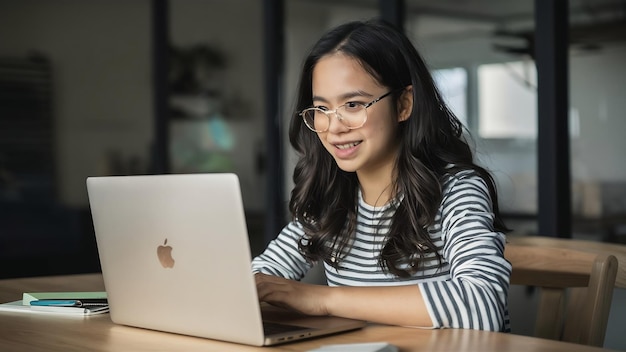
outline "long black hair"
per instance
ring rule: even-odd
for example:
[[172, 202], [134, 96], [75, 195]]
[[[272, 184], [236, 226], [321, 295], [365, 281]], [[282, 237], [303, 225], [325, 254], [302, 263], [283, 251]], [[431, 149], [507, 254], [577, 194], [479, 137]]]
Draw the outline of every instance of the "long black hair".
[[296, 113], [312, 105], [312, 73], [318, 61], [324, 56], [339, 52], [358, 61], [367, 72], [381, 84], [394, 92], [392, 99], [397, 100], [405, 87], [412, 86], [413, 104], [411, 116], [399, 126], [400, 148], [394, 171], [396, 176], [392, 184], [392, 194], [402, 195], [391, 221], [391, 227], [379, 259], [380, 268], [401, 277], [406, 277], [417, 271], [423, 258], [430, 253], [442, 260], [427, 230], [433, 223], [442, 199], [442, 181], [444, 176], [463, 170], [473, 170], [484, 179], [488, 187], [495, 216], [494, 228], [498, 231], [507, 231], [499, 214], [495, 182], [486, 170], [474, 163], [471, 149], [463, 135], [463, 126], [445, 104], [424, 61], [408, 38], [393, 26], [381, 20], [351, 22], [338, 26], [327, 33], [315, 44], [304, 63], [301, 75], [296, 110], [291, 122], [289, 132], [290, 141], [299, 156], [293, 175], [294, 187], [289, 205], [293, 217], [301, 223], [306, 235], [300, 242], [300, 249], [311, 261], [322, 260], [335, 267], [339, 266], [355, 234], [359, 185], [356, 173], [342, 171], [321, 143], [317, 135], [307, 128]]

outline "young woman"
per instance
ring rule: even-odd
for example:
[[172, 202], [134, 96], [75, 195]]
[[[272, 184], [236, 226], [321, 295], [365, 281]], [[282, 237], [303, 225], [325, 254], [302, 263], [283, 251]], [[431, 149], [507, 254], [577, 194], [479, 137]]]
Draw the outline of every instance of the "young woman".
[[[334, 315], [403, 326], [466, 328], [502, 331], [508, 330], [507, 296], [511, 266], [504, 258], [505, 227], [499, 216], [495, 184], [488, 172], [474, 163], [472, 153], [462, 134], [462, 125], [445, 105], [422, 58], [404, 34], [381, 20], [344, 24], [330, 31], [319, 40], [304, 63], [300, 83], [297, 110], [290, 127], [290, 141], [300, 156], [293, 175], [295, 186], [291, 194], [290, 207], [293, 219], [252, 263], [260, 300], [314, 315]], [[299, 281], [316, 262], [323, 262], [328, 285], [311, 285]]]

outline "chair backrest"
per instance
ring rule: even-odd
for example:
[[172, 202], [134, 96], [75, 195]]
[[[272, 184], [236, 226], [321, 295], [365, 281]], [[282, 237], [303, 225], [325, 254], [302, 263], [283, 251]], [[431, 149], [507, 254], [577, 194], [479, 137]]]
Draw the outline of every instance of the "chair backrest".
[[547, 247], [568, 248], [580, 251], [594, 253], [605, 253], [613, 255], [617, 258], [619, 266], [617, 272], [617, 276], [615, 284], [615, 288], [622, 288], [626, 289], [626, 245], [620, 244], [578, 239], [562, 238], [543, 236], [517, 235], [510, 235], [506, 237], [509, 243], [532, 246]]
[[535, 325], [535, 336], [545, 338], [595, 346], [603, 346], [618, 266], [616, 256], [604, 253], [591, 253], [565, 248], [528, 246], [508, 243], [505, 250], [505, 256], [512, 264], [511, 284], [539, 287], [539, 303]]

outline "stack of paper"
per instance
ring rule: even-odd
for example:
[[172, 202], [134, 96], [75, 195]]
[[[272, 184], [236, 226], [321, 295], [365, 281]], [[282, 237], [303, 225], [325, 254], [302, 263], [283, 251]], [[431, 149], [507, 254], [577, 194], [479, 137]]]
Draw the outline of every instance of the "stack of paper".
[[106, 313], [109, 311], [106, 292], [36, 292], [32, 293], [23, 293], [23, 298], [22, 300], [0, 304], [0, 311], [12, 311], [40, 313], [51, 313], [71, 315], [92, 315]]

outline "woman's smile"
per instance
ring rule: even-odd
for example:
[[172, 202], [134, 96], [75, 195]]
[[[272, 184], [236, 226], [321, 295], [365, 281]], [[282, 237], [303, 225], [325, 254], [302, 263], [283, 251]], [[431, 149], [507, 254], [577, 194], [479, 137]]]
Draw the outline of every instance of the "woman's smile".
[[352, 142], [343, 144], [335, 144], [335, 147], [342, 150], [348, 149], [356, 146], [362, 142], [360, 141], [356, 142]]

